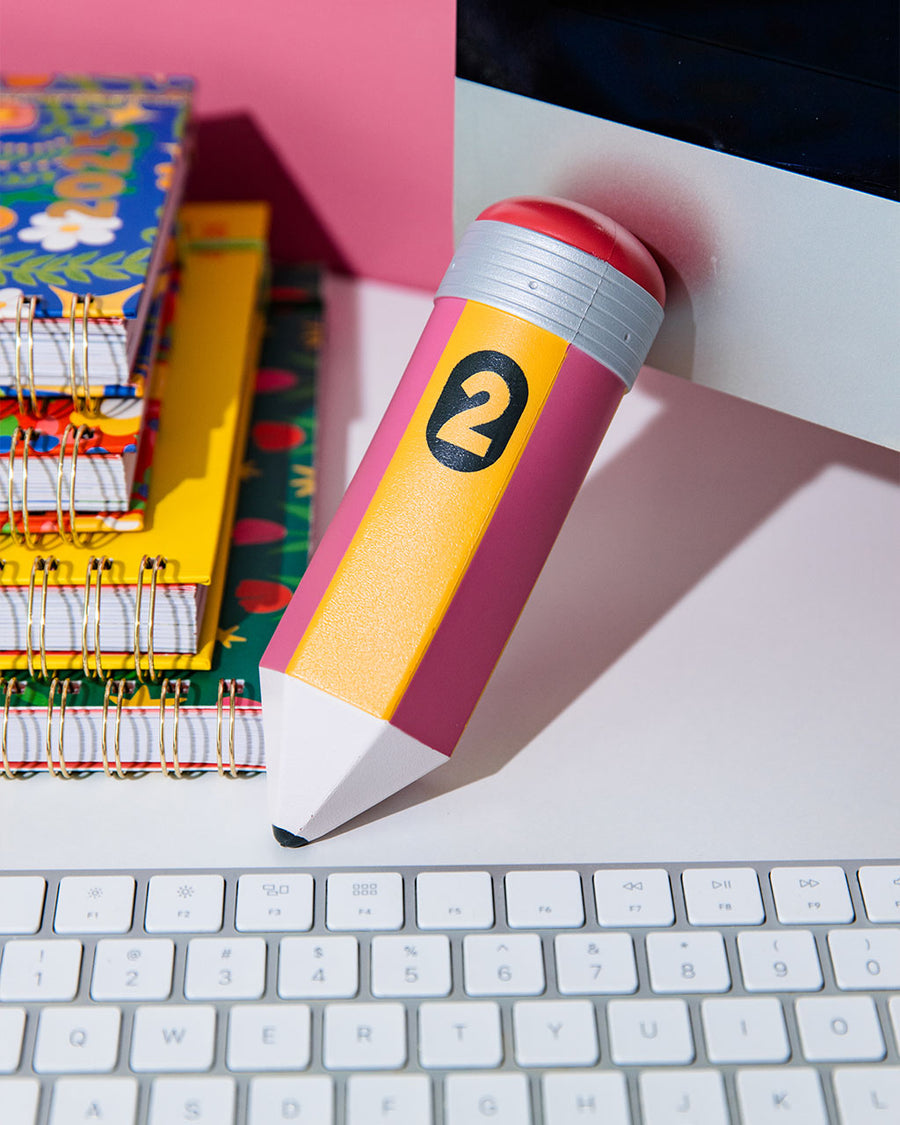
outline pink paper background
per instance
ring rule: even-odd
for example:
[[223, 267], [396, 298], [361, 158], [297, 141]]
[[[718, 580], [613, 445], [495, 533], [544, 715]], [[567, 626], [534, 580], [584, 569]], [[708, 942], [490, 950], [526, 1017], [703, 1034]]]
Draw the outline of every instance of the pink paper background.
[[452, 252], [452, 149], [455, 12], [453, 0], [154, 0], [150, 3], [93, 7], [52, 0], [38, 7], [2, 0], [0, 68], [8, 73], [61, 71], [110, 73], [164, 71], [192, 74], [198, 81], [199, 148], [189, 191], [193, 198], [270, 198], [274, 204], [273, 249], [276, 257], [314, 256], [350, 273], [431, 288], [438, 283]]

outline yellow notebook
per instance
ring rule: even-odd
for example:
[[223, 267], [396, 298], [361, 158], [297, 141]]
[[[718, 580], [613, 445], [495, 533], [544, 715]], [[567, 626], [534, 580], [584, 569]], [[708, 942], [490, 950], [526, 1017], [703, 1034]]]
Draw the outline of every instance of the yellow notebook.
[[[162, 409], [144, 530], [90, 539], [87, 549], [63, 541], [38, 552], [5, 540], [0, 551], [0, 667], [20, 670], [96, 668], [98, 646], [103, 670], [153, 667], [176, 670], [207, 669], [211, 665], [244, 445], [254, 385], [254, 373], [261, 336], [261, 290], [264, 279], [269, 212], [266, 204], [187, 204], [180, 213], [182, 266], [172, 350], [166, 363], [160, 365]], [[53, 651], [58, 629], [74, 640], [68, 652]]]

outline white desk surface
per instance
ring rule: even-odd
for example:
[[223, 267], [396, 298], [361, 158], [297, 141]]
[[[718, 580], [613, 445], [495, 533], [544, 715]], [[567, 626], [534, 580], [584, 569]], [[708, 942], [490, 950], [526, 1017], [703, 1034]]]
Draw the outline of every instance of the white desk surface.
[[[328, 838], [295, 852], [274, 843], [266, 813], [264, 779], [116, 780], [99, 777], [67, 783], [46, 777], [0, 784], [0, 867], [267, 866], [867, 858], [900, 857], [900, 486], [896, 454], [647, 369], [620, 409], [527, 608], [452, 761]], [[430, 310], [430, 295], [368, 282], [330, 281], [327, 292], [330, 328], [321, 392], [319, 519], [328, 518], [368, 442]]]

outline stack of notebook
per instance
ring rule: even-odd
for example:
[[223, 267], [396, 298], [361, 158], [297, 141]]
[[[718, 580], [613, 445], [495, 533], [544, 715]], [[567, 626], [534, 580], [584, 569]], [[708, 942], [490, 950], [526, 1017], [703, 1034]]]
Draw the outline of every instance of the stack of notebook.
[[[87, 82], [56, 79], [40, 93], [7, 85], [0, 111], [24, 136], [15, 175], [4, 177], [3, 209], [9, 231], [1, 236], [0, 347], [2, 501], [7, 500], [0, 535], [0, 686], [2, 770], [9, 775], [40, 767], [64, 775], [87, 768], [165, 767], [164, 728], [174, 722], [170, 743], [174, 770], [179, 773], [178, 736], [190, 761], [189, 731], [205, 733], [188, 715], [194, 702], [214, 717], [220, 757], [223, 712], [238, 735], [242, 711], [259, 707], [243, 675], [214, 675], [217, 630], [260, 338], [268, 212], [263, 204], [192, 204], [178, 212], [178, 268], [167, 269], [166, 254], [184, 161], [180, 157], [189, 84], [181, 82]], [[260, 559], [271, 528], [257, 516], [236, 528]], [[261, 766], [261, 739], [236, 737], [227, 744], [243, 765]], [[272, 449], [302, 427], [273, 422], [259, 430], [262, 449]], [[273, 599], [260, 582], [238, 590], [238, 598], [255, 609]], [[27, 191], [24, 177], [42, 160], [46, 168], [40, 191]], [[141, 266], [142, 280], [110, 292], [125, 270]], [[219, 651], [248, 641], [226, 626]], [[56, 284], [63, 277], [86, 284], [78, 296]], [[148, 169], [162, 196], [137, 206], [149, 193]], [[164, 278], [174, 275], [175, 301], [164, 294]], [[68, 200], [65, 212], [46, 201], [47, 193]], [[69, 244], [76, 237], [93, 248], [73, 253]], [[39, 256], [23, 247], [43, 239]], [[310, 482], [302, 474], [292, 485], [302, 491]], [[37, 294], [23, 286], [46, 282]], [[145, 253], [128, 248], [143, 240]]]

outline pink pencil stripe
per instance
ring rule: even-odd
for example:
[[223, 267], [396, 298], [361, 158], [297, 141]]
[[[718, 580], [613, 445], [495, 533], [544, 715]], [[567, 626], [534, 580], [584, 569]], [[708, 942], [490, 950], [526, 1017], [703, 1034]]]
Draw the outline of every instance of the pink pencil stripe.
[[350, 543], [431, 375], [466, 304], [463, 299], [443, 298], [437, 301], [399, 384], [373, 439], [280, 622], [261, 659], [261, 666], [282, 671], [286, 668]]
[[570, 347], [539, 419], [475, 555], [431, 643], [391, 721], [394, 726], [447, 756], [451, 755], [516, 622], [559, 531], [559, 515], [571, 506], [625, 389], [620, 379], [576, 348]]

